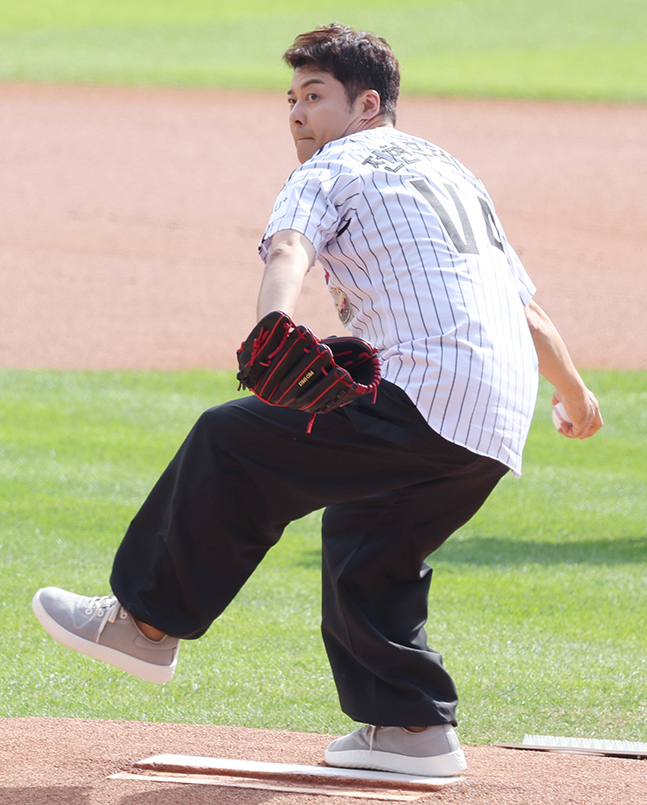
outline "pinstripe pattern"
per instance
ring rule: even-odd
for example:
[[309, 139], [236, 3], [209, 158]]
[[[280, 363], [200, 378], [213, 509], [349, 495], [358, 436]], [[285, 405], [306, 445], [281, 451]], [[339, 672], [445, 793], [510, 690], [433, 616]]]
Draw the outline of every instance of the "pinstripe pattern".
[[295, 229], [312, 241], [334, 297], [346, 299], [346, 327], [380, 349], [384, 377], [405, 390], [434, 430], [451, 441], [497, 459], [519, 474], [522, 452], [534, 408], [537, 386], [536, 356], [523, 310], [536, 289], [507, 241], [483, 184], [446, 152], [425, 141], [388, 128], [377, 128], [329, 143], [292, 174], [278, 198], [259, 252], [266, 260], [272, 235], [282, 229]]

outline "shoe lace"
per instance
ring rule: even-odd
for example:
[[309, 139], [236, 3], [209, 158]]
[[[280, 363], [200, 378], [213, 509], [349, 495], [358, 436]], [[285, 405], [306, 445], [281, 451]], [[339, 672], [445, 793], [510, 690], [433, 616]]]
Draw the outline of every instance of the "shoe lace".
[[118, 617], [124, 619], [128, 617], [127, 613], [114, 595], [91, 597], [86, 610], [86, 614], [90, 616], [90, 620], [101, 618], [96, 639], [97, 643], [103, 631], [108, 623], [114, 623]]
[[374, 725], [367, 725], [366, 728], [367, 732], [369, 732], [369, 753], [372, 753], [373, 749], [373, 746], [378, 727]]

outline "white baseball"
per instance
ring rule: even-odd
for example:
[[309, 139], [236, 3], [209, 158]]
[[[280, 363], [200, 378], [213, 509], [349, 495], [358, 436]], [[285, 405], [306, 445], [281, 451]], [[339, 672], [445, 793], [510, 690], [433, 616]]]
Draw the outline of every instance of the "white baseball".
[[554, 426], [559, 430], [564, 424], [568, 426], [568, 428], [572, 428], [572, 422], [568, 418], [563, 403], [559, 402], [553, 407], [552, 417]]

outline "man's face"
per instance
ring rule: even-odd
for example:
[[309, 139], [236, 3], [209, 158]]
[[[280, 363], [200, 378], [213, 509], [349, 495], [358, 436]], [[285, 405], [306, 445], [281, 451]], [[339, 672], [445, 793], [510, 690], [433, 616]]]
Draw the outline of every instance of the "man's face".
[[288, 95], [288, 101], [291, 107], [289, 119], [291, 131], [296, 145], [298, 159], [302, 163], [313, 156], [321, 147], [327, 143], [360, 130], [365, 119], [361, 114], [362, 106], [359, 97], [351, 106], [343, 84], [333, 77], [331, 73], [296, 68]]

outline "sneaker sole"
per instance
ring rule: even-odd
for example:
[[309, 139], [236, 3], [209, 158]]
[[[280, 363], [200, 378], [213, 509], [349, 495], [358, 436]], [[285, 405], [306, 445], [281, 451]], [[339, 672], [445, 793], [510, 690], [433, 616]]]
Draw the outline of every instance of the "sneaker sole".
[[100, 660], [116, 668], [146, 681], [160, 684], [170, 681], [174, 674], [177, 662], [177, 652], [174, 661], [171, 665], [155, 665], [139, 659], [113, 648], [99, 644], [81, 637], [65, 629], [49, 615], [41, 603], [37, 592], [32, 601], [32, 607], [35, 615], [40, 624], [53, 638], [66, 647], [91, 658]]
[[435, 756], [419, 758], [392, 753], [366, 750], [330, 751], [326, 750], [324, 757], [326, 763], [331, 766], [376, 770], [397, 773], [419, 776], [436, 777], [449, 777], [456, 776], [467, 768], [465, 757], [462, 749], [458, 749], [453, 752]]

